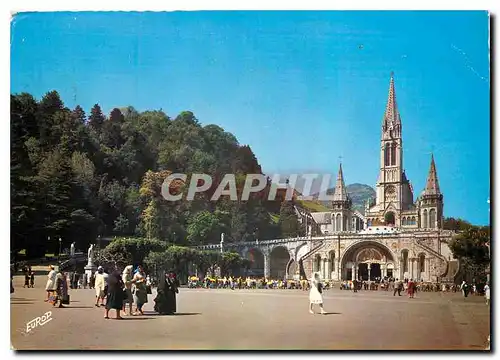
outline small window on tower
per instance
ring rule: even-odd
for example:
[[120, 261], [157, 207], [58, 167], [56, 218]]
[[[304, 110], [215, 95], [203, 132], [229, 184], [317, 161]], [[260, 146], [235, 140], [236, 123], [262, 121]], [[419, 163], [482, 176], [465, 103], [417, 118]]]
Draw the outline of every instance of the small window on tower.
[[384, 157], [384, 162], [385, 166], [390, 166], [390, 144], [387, 143], [385, 146]]
[[396, 145], [397, 147], [396, 143], [392, 143], [391, 150], [391, 165], [396, 165]]

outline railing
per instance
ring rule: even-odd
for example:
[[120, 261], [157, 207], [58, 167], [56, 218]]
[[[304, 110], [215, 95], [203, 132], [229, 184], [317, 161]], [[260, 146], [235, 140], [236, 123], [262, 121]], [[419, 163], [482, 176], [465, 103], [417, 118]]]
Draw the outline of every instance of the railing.
[[[309, 241], [315, 238], [307, 237], [298, 237], [296, 238], [291, 238], [275, 239], [259, 241], [242, 242], [234, 243], [224, 243], [222, 247], [231, 247], [248, 246], [252, 246], [268, 245], [293, 242], [300, 241]], [[207, 245], [195, 246], [192, 248], [203, 249], [220, 249], [220, 244], [209, 244]], [[324, 237], [319, 238], [325, 238]]]
[[87, 261], [87, 257], [88, 256], [83, 253], [76, 253], [74, 256], [69, 259], [63, 261], [59, 263], [59, 269], [64, 271], [67, 268], [76, 266], [79, 263], [86, 263]]
[[446, 276], [448, 272], [449, 268], [449, 264], [448, 261], [445, 256], [444, 256], [430, 247], [426, 245], [421, 242], [423, 240], [416, 238], [415, 239], [416, 244], [421, 247], [435, 256], [445, 262], [446, 267], [442, 274], [440, 274], [441, 277]]
[[324, 236], [322, 239], [321, 237], [319, 244], [311, 249], [299, 259], [298, 260], [298, 261], [302, 260], [306, 258], [317, 251], [326, 244], [326, 239]]

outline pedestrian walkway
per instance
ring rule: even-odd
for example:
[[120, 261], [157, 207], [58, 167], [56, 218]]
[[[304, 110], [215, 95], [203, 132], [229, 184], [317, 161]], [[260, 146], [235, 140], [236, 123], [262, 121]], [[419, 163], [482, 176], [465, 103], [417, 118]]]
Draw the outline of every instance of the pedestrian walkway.
[[[427, 293], [416, 299], [396, 297], [384, 292], [353, 292], [334, 289], [325, 292], [325, 310], [331, 313], [325, 316], [308, 314], [308, 292], [284, 290], [236, 290], [180, 289], [178, 297], [178, 316], [158, 316], [153, 313], [153, 302], [151, 296], [145, 307], [146, 317], [129, 317], [125, 320], [103, 320], [103, 310], [94, 306], [94, 291], [89, 289], [71, 291], [72, 304], [66, 309], [54, 309], [43, 301], [45, 295], [40, 278], [35, 289], [22, 289], [22, 278], [15, 278], [16, 292], [11, 295], [11, 336], [12, 346], [17, 349], [254, 349], [311, 349], [406, 350], [410, 349], [421, 350], [451, 349], [484, 350], [489, 332], [489, 308], [478, 298], [471, 297], [465, 301], [457, 294], [443, 294]], [[26, 333], [26, 323], [50, 310], [53, 320], [46, 324]]]

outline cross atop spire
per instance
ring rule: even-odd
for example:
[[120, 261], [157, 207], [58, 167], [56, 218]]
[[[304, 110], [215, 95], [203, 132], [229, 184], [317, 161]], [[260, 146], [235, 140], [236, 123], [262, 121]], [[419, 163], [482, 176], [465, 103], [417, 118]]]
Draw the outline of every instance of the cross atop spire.
[[348, 196], [344, 181], [342, 168], [342, 164], [340, 164], [334, 193], [333, 197], [333, 201], [346, 201], [348, 200]]
[[395, 73], [391, 72], [390, 84], [388, 98], [382, 124], [384, 130], [391, 125], [395, 125], [400, 123], [400, 116], [397, 107], [395, 90], [394, 81], [394, 74]]
[[426, 186], [424, 190], [424, 195], [441, 195], [440, 191], [436, 168], [434, 158], [432, 152], [431, 154], [431, 162], [429, 171], [427, 179]]

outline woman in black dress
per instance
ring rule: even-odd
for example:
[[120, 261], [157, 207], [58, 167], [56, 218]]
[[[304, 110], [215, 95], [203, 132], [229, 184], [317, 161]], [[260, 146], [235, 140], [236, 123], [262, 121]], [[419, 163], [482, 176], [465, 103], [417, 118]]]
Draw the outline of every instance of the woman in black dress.
[[171, 271], [168, 277], [169, 289], [168, 293], [170, 308], [171, 313], [174, 314], [176, 311], [176, 296], [179, 292], [178, 288], [179, 288], [180, 285], [175, 273]]
[[109, 275], [108, 282], [108, 289], [106, 306], [105, 311], [105, 319], [109, 319], [109, 309], [116, 309], [116, 319], [123, 319], [120, 315], [120, 311], [122, 310], [124, 298], [124, 286], [123, 282], [121, 278], [121, 273], [116, 269]]
[[178, 282], [174, 273], [164, 273], [164, 275], [160, 278], [160, 282], [157, 291], [157, 295], [155, 299], [154, 298], [155, 303], [154, 310], [162, 315], [173, 315], [176, 311], [176, 293], [178, 293]]

